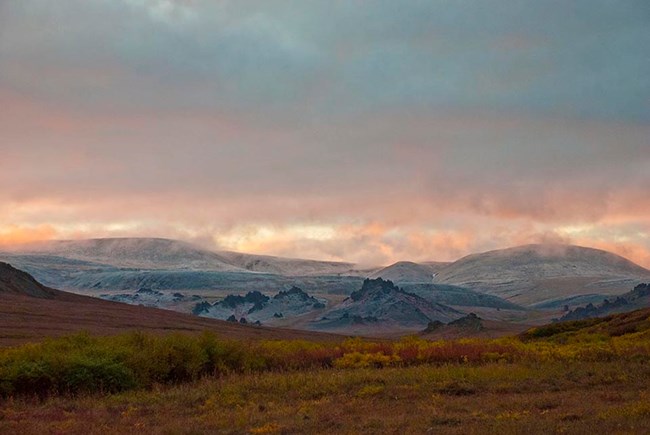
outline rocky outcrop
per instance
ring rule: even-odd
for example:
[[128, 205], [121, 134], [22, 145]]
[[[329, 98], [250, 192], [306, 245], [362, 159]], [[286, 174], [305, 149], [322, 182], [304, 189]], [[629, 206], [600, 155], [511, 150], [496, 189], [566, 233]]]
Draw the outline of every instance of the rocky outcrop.
[[650, 284], [638, 284], [632, 291], [617, 297], [612, 301], [605, 299], [601, 304], [597, 305], [590, 303], [583, 307], [579, 307], [566, 313], [559, 321], [581, 320], [586, 318], [603, 317], [611, 314], [631, 311], [650, 306]]
[[184, 294], [178, 292], [172, 293], [155, 290], [144, 287], [133, 293], [107, 294], [100, 294], [100, 298], [107, 300], [135, 305], [142, 305], [152, 307], [168, 307], [184, 300], [187, 298]]
[[481, 318], [474, 313], [470, 313], [465, 316], [448, 323], [448, 326], [456, 327], [461, 328], [477, 331], [484, 329], [483, 323]]
[[409, 293], [398, 287], [391, 281], [379, 278], [375, 279], [366, 279], [360, 289], [354, 292], [338, 306], [329, 311], [317, 321], [313, 322], [311, 326], [315, 329], [339, 329], [348, 327], [352, 325], [365, 324], [382, 325], [411, 328], [422, 327], [435, 320], [447, 322], [462, 316], [462, 313], [450, 307], [440, 304], [432, 303], [417, 295]]
[[200, 316], [221, 319], [227, 319], [233, 316], [240, 321], [244, 319], [249, 322], [254, 322], [258, 321], [266, 323], [276, 321], [280, 319], [297, 316], [316, 310], [325, 308], [326, 304], [324, 300], [316, 299], [297, 287], [293, 286], [289, 290], [277, 292], [272, 298], [257, 291], [252, 291], [243, 296], [239, 295], [229, 295], [221, 301], [211, 304], [204, 302], [195, 305], [193, 313]]
[[446, 324], [439, 321], [431, 321], [421, 333], [430, 333], [435, 332], [443, 328], [454, 328], [467, 330], [476, 332], [484, 330], [483, 319], [482, 319], [474, 313], [469, 313], [467, 315], [452, 321]]

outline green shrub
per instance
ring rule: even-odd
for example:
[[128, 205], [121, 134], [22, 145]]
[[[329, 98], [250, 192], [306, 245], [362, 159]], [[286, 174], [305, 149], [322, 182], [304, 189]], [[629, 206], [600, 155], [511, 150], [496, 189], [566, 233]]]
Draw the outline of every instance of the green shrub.
[[70, 393], [85, 392], [92, 392], [96, 391], [108, 393], [112, 393], [126, 390], [134, 388], [137, 384], [133, 372], [122, 363], [104, 359], [83, 358], [75, 361], [71, 361], [64, 368], [60, 376], [58, 391]]
[[16, 361], [13, 365], [6, 367], [0, 373], [2, 376], [1, 391], [4, 396], [7, 396], [16, 394], [38, 396], [44, 396], [52, 392], [56, 386], [56, 379], [49, 365], [43, 361]]

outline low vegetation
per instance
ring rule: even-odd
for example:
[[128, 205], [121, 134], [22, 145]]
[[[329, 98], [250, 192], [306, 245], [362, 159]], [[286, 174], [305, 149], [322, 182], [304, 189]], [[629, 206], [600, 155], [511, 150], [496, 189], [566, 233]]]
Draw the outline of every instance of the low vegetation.
[[[277, 341], [246, 342], [223, 339], [211, 334], [155, 336], [137, 333], [102, 338], [83, 334], [0, 350], [0, 393], [2, 397], [0, 431], [20, 433], [74, 432], [137, 432], [149, 427], [151, 432], [177, 433], [196, 432], [258, 433], [352, 432], [356, 433], [445, 431], [459, 433], [582, 430], [634, 431], [650, 427], [650, 390], [646, 382], [650, 377], [650, 309], [601, 319], [560, 324], [534, 329], [521, 336], [491, 340], [428, 341], [414, 336], [397, 341], [373, 341], [350, 339], [341, 342]], [[589, 407], [584, 400], [585, 394], [590, 396]]]

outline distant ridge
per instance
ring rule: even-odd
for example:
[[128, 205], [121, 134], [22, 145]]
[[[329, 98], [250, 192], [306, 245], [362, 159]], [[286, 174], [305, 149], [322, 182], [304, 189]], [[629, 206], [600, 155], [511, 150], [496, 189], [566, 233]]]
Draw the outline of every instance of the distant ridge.
[[347, 275], [360, 276], [364, 273], [356, 269], [354, 263], [291, 258], [243, 253], [227, 251], [218, 251], [219, 255], [231, 264], [239, 268], [250, 271], [277, 274], [287, 276], [305, 276], [322, 274], [323, 275]]
[[223, 272], [266, 273], [290, 276], [315, 275], [319, 274], [330, 275], [348, 274], [361, 277], [364, 272], [356, 270], [354, 263], [324, 261], [251, 254], [228, 251], [213, 251], [183, 241], [161, 238], [97, 238], [78, 240], [64, 240], [34, 243], [20, 247], [18, 253], [48, 255], [124, 268], [201, 270]]
[[517, 303], [530, 304], [556, 298], [584, 294], [605, 292], [613, 294], [624, 293], [632, 286], [650, 277], [650, 271], [621, 256], [602, 250], [571, 245], [544, 244], [521, 246], [469, 255], [442, 269], [436, 276], [435, 282], [457, 285], [497, 295]]
[[94, 262], [116, 267], [131, 268], [162, 269], [175, 268], [192, 270], [197, 269], [215, 271], [241, 271], [242, 269], [230, 264], [216, 252], [209, 251], [183, 241], [160, 238], [101, 238], [97, 239], [51, 241], [26, 246], [21, 250], [31, 253], [40, 253], [59, 256], [71, 259]]
[[596, 305], [590, 303], [583, 307], [579, 307], [566, 313], [559, 321], [579, 320], [596, 317], [603, 317], [612, 314], [626, 312], [650, 307], [650, 284], [644, 283], [638, 285], [631, 291], [610, 300], [606, 299], [600, 304]]
[[589, 294], [619, 295], [640, 283], [650, 281], [650, 271], [618, 255], [597, 249], [562, 244], [527, 245], [469, 255], [452, 263], [418, 263], [402, 261], [378, 270], [359, 270], [353, 263], [298, 259], [222, 251], [211, 251], [182, 241], [154, 238], [109, 238], [100, 239], [57, 241], [33, 244], [18, 251], [0, 253], [0, 260], [9, 262], [30, 273], [49, 286], [57, 288], [123, 290], [145, 287], [162, 290], [195, 289], [199, 288], [239, 291], [269, 291], [295, 284], [312, 293], [320, 291], [348, 294], [366, 277], [388, 279], [400, 285], [424, 284], [453, 285], [501, 297], [517, 304], [526, 306]]
[[435, 275], [445, 265], [438, 265], [437, 267], [430, 264], [423, 264], [406, 261], [401, 261], [393, 264], [373, 273], [367, 277], [371, 279], [381, 278], [392, 281], [397, 284], [414, 283], [432, 283]]

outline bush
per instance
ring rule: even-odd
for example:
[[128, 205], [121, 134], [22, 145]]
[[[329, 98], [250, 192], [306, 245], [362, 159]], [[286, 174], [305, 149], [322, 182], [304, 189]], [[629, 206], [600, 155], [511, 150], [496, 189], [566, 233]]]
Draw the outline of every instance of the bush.
[[399, 356], [395, 355], [388, 355], [381, 353], [371, 353], [351, 352], [344, 355], [334, 361], [334, 367], [339, 368], [370, 368], [368, 367], [381, 368], [391, 366], [400, 362]]
[[232, 373], [337, 368], [375, 368], [427, 364], [485, 364], [518, 362], [574, 361], [646, 360], [650, 355], [650, 320], [637, 314], [608, 325], [606, 331], [595, 321], [558, 324], [531, 330], [522, 337], [491, 340], [428, 341], [415, 336], [396, 341], [370, 341], [356, 338], [337, 343], [320, 343], [284, 340], [247, 342], [221, 339], [209, 332], [195, 337], [177, 334], [161, 337], [137, 332], [110, 337], [91, 337], [86, 333], [8, 349], [0, 349], [0, 397], [23, 395], [44, 397], [52, 394], [111, 393], [136, 388], [148, 388], [158, 384], [171, 384], [193, 381], [205, 376], [220, 376]]
[[0, 385], [0, 391], [3, 396], [8, 396], [18, 394], [44, 396], [52, 392], [55, 387], [55, 379], [49, 366], [44, 361], [18, 361], [11, 366], [4, 367], [0, 374], [2, 381]]
[[61, 392], [71, 393], [84, 392], [92, 392], [97, 391], [107, 393], [112, 393], [126, 390], [134, 388], [137, 384], [133, 372], [122, 363], [115, 362], [105, 359], [97, 359], [86, 358], [72, 361], [66, 366], [61, 374], [58, 389]]

